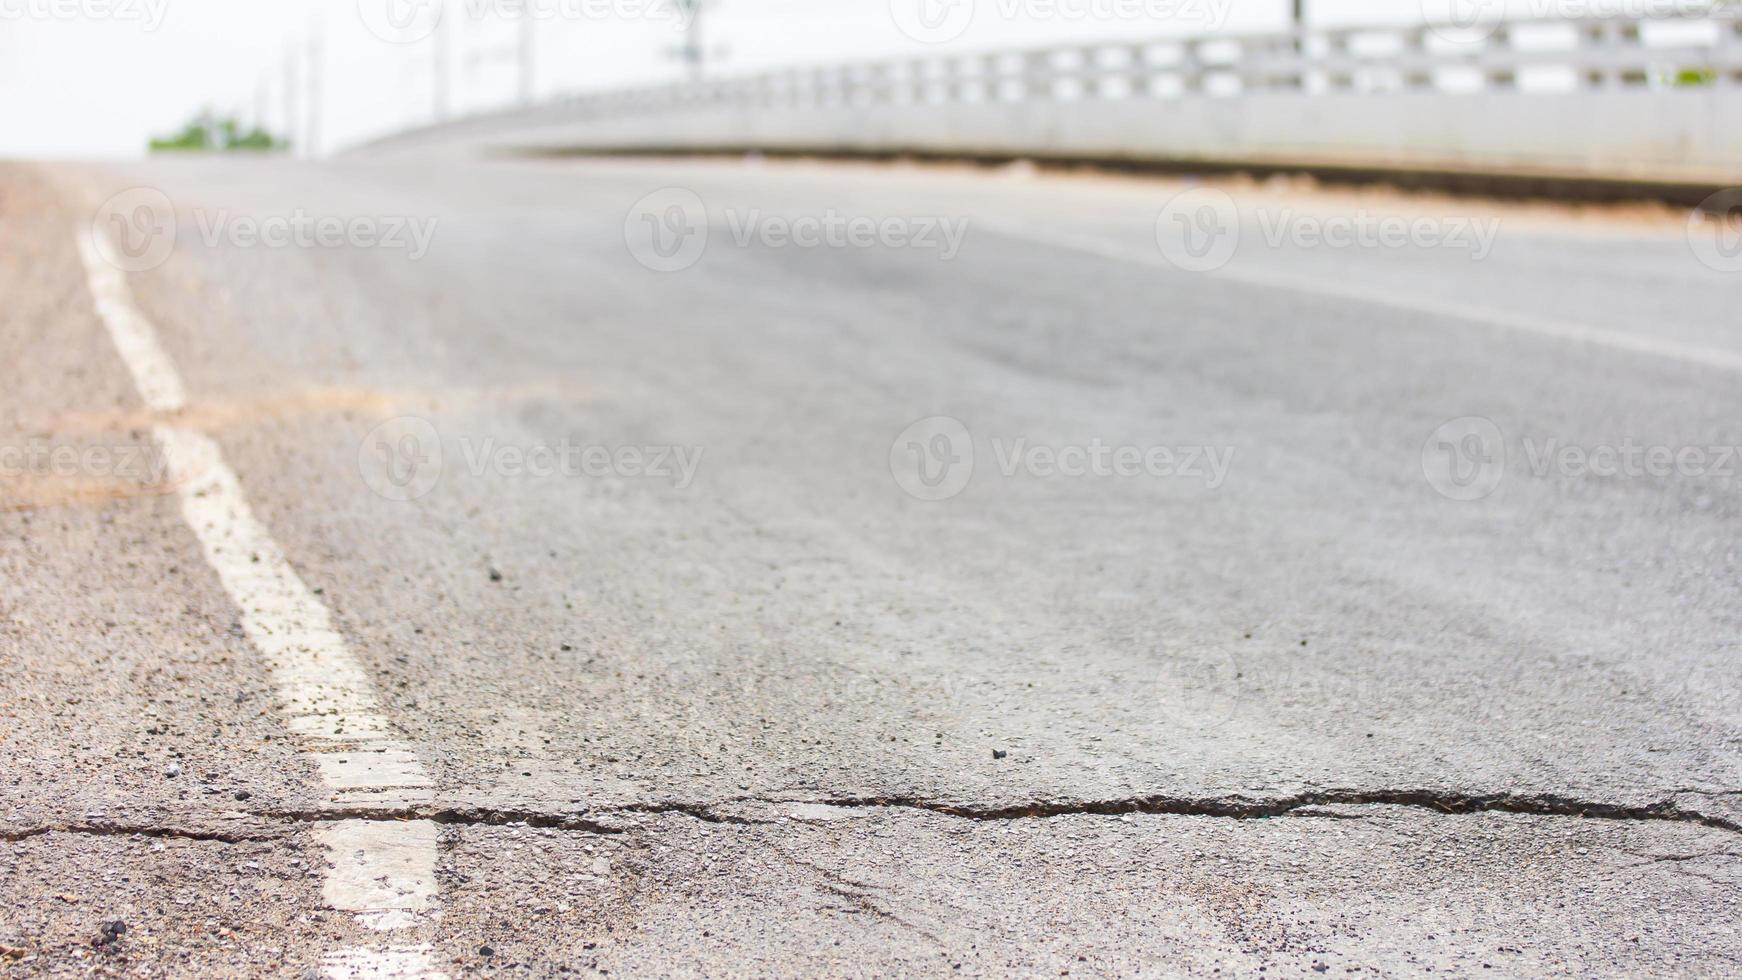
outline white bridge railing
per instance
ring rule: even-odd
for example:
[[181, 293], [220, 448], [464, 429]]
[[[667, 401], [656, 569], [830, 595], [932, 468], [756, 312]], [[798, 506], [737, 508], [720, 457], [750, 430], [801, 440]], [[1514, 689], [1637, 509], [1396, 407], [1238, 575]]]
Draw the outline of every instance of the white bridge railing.
[[485, 143], [522, 149], [592, 152], [772, 152], [1050, 159], [1487, 176], [1608, 181], [1619, 195], [1643, 182], [1685, 198], [1700, 189], [1742, 183], [1742, 22], [1729, 12], [1691, 18], [1507, 21], [1471, 33], [1438, 26], [1330, 29], [1133, 43], [1077, 44], [990, 53], [954, 53], [792, 69], [575, 95], [534, 107], [459, 120], [385, 141], [396, 147]]
[[1547, 76], [1543, 89], [1576, 90], [1694, 86], [1742, 86], [1742, 20], [1728, 14], [1679, 18], [1509, 21], [1466, 30], [1435, 25], [1391, 28], [1345, 28], [1133, 43], [1081, 44], [1000, 52], [939, 55], [770, 71], [738, 77], [656, 85], [575, 96], [562, 101], [571, 108], [610, 114], [727, 104], [765, 109], [1237, 96], [1255, 92], [1354, 93], [1528, 91], [1531, 73]]

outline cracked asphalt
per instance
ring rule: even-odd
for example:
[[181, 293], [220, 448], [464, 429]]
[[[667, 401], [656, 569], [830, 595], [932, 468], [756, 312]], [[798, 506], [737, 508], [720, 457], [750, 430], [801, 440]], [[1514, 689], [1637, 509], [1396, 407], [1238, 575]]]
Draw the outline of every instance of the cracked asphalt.
[[[1165, 268], [1155, 221], [1182, 183], [1029, 173], [788, 163], [415, 159], [0, 166], [0, 450], [0, 570], [0, 971], [19, 976], [320, 976], [331, 951], [376, 941], [322, 891], [335, 863], [317, 834], [337, 821], [437, 826], [430, 961], [447, 975], [814, 976], [1735, 976], [1742, 972], [1741, 478], [1714, 451], [1740, 445], [1735, 306], [1742, 279], [1699, 262], [1680, 214], [1499, 204], [1230, 184], [1250, 230], [1225, 274]], [[336, 803], [287, 722], [273, 678], [155, 458], [154, 425], [206, 433], [372, 683], [387, 722], [435, 783], [429, 802]], [[179, 220], [171, 254], [126, 280], [189, 390], [173, 419], [147, 409], [94, 304], [75, 240], [117, 192], [144, 186], [166, 194]], [[1416, 245], [1348, 249], [1265, 240], [1264, 227], [1354, 214], [1448, 223], [1472, 212], [1500, 220], [1490, 256]], [[804, 247], [743, 229], [831, 216], [966, 222], [959, 254], [880, 241]], [[264, 246], [237, 225], [299, 215], [428, 227], [427, 254], [357, 240]], [[1097, 446], [1230, 459], [1219, 482], [1183, 474], [1061, 475], [1062, 449]], [[1472, 417], [1503, 436], [1506, 464], [1490, 493], [1468, 501], [1435, 477], [1434, 454], [1471, 450]], [[1600, 474], [1558, 455], [1628, 445], [1709, 451], [1706, 472]], [[703, 203], [710, 233], [700, 255], [647, 251], [677, 187]], [[527, 461], [566, 447], [603, 465], [540, 474]]]

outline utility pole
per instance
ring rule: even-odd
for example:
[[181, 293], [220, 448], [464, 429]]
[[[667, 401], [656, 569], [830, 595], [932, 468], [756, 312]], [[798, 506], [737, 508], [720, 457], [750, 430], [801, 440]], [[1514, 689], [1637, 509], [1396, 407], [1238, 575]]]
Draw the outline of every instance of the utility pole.
[[307, 48], [307, 61], [305, 75], [307, 87], [307, 115], [305, 136], [308, 155], [315, 156], [319, 155], [324, 91], [323, 84], [322, 39], [318, 25], [311, 27], [311, 35]]
[[1297, 59], [1301, 63], [1294, 83], [1303, 91], [1310, 89], [1309, 75], [1311, 74], [1305, 67], [1305, 62], [1312, 52], [1306, 32], [1307, 24], [1307, 0], [1292, 0], [1292, 19], [1291, 23], [1293, 34], [1292, 46]]
[[254, 130], [270, 133], [270, 82], [267, 75], [262, 74], [257, 83], [253, 116]]
[[285, 137], [292, 155], [300, 153], [302, 149], [297, 133], [299, 113], [298, 97], [299, 91], [298, 67], [295, 46], [289, 46], [286, 51], [283, 66], [283, 88]]
[[685, 65], [692, 80], [699, 80], [704, 74], [707, 53], [703, 43], [702, 14], [707, 0], [666, 0], [683, 20], [685, 35], [682, 45], [676, 51], [677, 56]]
[[[480, 97], [494, 102], [494, 96], [486, 93], [493, 91], [495, 87], [484, 84], [479, 75], [481, 70], [491, 71], [493, 80], [497, 66], [502, 66], [514, 76], [512, 103], [524, 107], [533, 104], [536, 94], [535, 57], [536, 17], [529, 6], [522, 6], [512, 20], [492, 21], [484, 29], [484, 38], [469, 45], [463, 38], [460, 42], [462, 63], [466, 80], [465, 91], [474, 105]], [[501, 28], [505, 26], [513, 31], [513, 37], [503, 44]]]
[[449, 39], [445, 0], [437, 0], [436, 21], [432, 38], [433, 66], [432, 83], [433, 111], [436, 122], [443, 120], [449, 115]]
[[518, 25], [518, 98], [522, 107], [531, 105], [535, 97], [535, 53], [536, 27], [530, 4], [524, 4], [521, 9]]

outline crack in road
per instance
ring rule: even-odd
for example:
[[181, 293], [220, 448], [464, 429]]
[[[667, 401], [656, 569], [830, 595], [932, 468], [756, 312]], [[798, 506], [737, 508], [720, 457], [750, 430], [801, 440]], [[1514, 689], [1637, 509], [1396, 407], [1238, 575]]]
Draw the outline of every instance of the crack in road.
[[[714, 824], [765, 826], [778, 822], [721, 812], [734, 804], [781, 806], [817, 805], [850, 810], [909, 810], [974, 821], [1016, 821], [1068, 816], [1173, 815], [1245, 820], [1339, 816], [1319, 809], [1331, 806], [1398, 806], [1446, 815], [1491, 813], [1617, 821], [1685, 823], [1742, 834], [1742, 822], [1685, 808], [1670, 800], [1632, 806], [1551, 794], [1471, 794], [1432, 790], [1356, 790], [1338, 789], [1267, 798], [1234, 795], [1195, 798], [1154, 795], [1094, 801], [1065, 800], [983, 805], [900, 796], [815, 798], [735, 797], [711, 803], [671, 801], [634, 804], [582, 812], [474, 806], [342, 808], [246, 812], [254, 820], [310, 825], [346, 821], [384, 822], [427, 821], [446, 826], [521, 826], [607, 836], [624, 835], [639, 828], [613, 819], [630, 815], [675, 814]], [[225, 843], [241, 843], [280, 839], [285, 832], [210, 831], [145, 824], [54, 824], [0, 832], [0, 840], [15, 842], [52, 833], [172, 838]]]
[[100, 823], [84, 824], [52, 824], [16, 830], [0, 829], [0, 841], [16, 843], [53, 834], [69, 834], [100, 837], [141, 837], [235, 844], [277, 841], [286, 837], [288, 832], [283, 830], [257, 833], [200, 830], [165, 826]]
[[845, 808], [894, 808], [918, 810], [974, 820], [1020, 820], [1072, 815], [1169, 815], [1217, 817], [1244, 820], [1290, 816], [1305, 808], [1344, 805], [1385, 805], [1415, 808], [1448, 815], [1488, 813], [1626, 821], [1650, 821], [1690, 823], [1742, 834], [1742, 822], [1683, 808], [1670, 799], [1635, 807], [1549, 794], [1470, 794], [1431, 790], [1324, 790], [1268, 799], [1239, 796], [1196, 798], [1155, 796], [1096, 801], [1045, 801], [999, 806], [980, 806], [904, 797], [875, 797], [798, 801]]
[[1631, 867], [1639, 867], [1647, 864], [1662, 863], [1681, 863], [1713, 858], [1735, 858], [1742, 859], [1742, 852], [1728, 851], [1718, 851], [1684, 854], [1651, 855], [1628, 851], [1629, 855], [1641, 859], [1640, 863]]
[[383, 822], [427, 821], [440, 825], [489, 827], [524, 826], [539, 829], [551, 829], [600, 835], [618, 835], [626, 832], [626, 827], [593, 819], [585, 814], [517, 809], [505, 809], [473, 806], [439, 807], [413, 805], [401, 807], [375, 808], [342, 808], [315, 810], [281, 811], [251, 814], [256, 817], [311, 824], [351, 821]]

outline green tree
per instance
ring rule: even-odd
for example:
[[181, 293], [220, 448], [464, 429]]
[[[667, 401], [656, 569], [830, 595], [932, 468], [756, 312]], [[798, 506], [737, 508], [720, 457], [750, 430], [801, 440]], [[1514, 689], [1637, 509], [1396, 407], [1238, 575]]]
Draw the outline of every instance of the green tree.
[[245, 128], [235, 117], [220, 117], [209, 110], [203, 110], [174, 135], [150, 139], [150, 152], [269, 152], [287, 149], [289, 145], [262, 128]]

